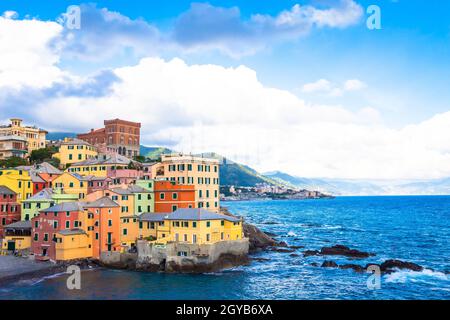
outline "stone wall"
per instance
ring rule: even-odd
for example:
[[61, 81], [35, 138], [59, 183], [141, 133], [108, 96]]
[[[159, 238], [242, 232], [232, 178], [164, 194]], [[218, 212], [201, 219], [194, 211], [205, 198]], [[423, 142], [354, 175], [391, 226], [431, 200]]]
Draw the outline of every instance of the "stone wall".
[[136, 253], [131, 253], [109, 252], [102, 252], [100, 258], [100, 263], [105, 266], [109, 267], [125, 269], [133, 269], [136, 267], [137, 255]]
[[248, 262], [249, 240], [246, 238], [241, 240], [225, 241], [218, 242], [214, 244], [197, 244], [169, 243], [165, 246], [152, 244], [144, 240], [137, 241], [138, 257], [136, 265], [137, 269], [146, 270], [157, 270], [169, 272], [209, 272], [244, 264]]

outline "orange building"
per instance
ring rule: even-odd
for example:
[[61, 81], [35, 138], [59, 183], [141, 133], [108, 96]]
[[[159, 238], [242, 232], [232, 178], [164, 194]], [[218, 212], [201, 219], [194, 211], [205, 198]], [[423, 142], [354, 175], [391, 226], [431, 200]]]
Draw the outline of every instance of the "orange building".
[[87, 221], [88, 226], [86, 231], [92, 241], [92, 256], [95, 258], [99, 258], [101, 253], [107, 251], [116, 251], [120, 250], [120, 206], [109, 198], [107, 197], [103, 197], [95, 201], [88, 203], [83, 206], [87, 213], [88, 218]]
[[154, 212], [159, 213], [175, 212], [177, 209], [186, 208], [195, 208], [195, 185], [181, 185], [174, 182], [168, 181], [154, 181]]

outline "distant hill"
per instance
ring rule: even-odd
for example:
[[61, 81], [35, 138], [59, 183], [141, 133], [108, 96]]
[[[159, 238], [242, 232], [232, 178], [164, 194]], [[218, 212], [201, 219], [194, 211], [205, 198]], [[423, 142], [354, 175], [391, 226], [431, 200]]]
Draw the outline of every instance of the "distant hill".
[[77, 133], [69, 132], [50, 132], [46, 135], [46, 139], [55, 141], [56, 140], [62, 140], [67, 137], [70, 138], [75, 138], [77, 135]]
[[169, 154], [175, 152], [165, 147], [149, 147], [141, 145], [140, 148], [140, 152], [141, 156], [145, 156], [147, 158], [155, 160], [161, 156], [163, 154]]

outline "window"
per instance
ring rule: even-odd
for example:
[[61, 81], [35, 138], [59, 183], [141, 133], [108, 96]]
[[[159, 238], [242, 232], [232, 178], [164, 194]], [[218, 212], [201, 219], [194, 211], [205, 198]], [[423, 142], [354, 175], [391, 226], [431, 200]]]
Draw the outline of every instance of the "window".
[[178, 208], [178, 206], [176, 205], [172, 205], [172, 212], [175, 212]]
[[173, 193], [172, 195], [172, 199], [175, 200], [179, 199], [178, 198], [178, 193]]
[[190, 222], [187, 221], [183, 222], [183, 227], [189, 228], [187, 227], [189, 227], [189, 223]]
[[206, 222], [206, 227], [210, 227], [211, 226], [211, 222], [209, 221]]
[[193, 234], [193, 238], [192, 241], [193, 243], [197, 243], [197, 235], [195, 234]]
[[34, 236], [34, 241], [38, 241], [39, 238], [38, 233], [35, 233]]
[[35, 221], [35, 228], [38, 228], [39, 224], [39, 222], [37, 221]]
[[58, 228], [58, 223], [59, 222], [55, 221], [53, 223], [53, 228], [56, 229]]
[[95, 239], [98, 240], [99, 238], [99, 233], [96, 233], [95, 235]]
[[163, 200], [165, 199], [165, 193], [160, 193], [160, 199]]
[[210, 240], [210, 234], [206, 234], [206, 241], [209, 242]]
[[45, 232], [43, 241], [48, 242], [48, 237], [50, 236], [46, 233]]
[[193, 221], [195, 222], [192, 222], [193, 229], [194, 228], [198, 227], [197, 226], [197, 222]]
[[127, 235], [127, 229], [123, 229], [123, 235]]
[[108, 226], [111, 227], [112, 225], [112, 220], [108, 220]]
[[68, 212], [70, 211], [66, 212], [66, 216], [69, 217], [70, 217], [70, 212]]
[[187, 242], [188, 240], [188, 235], [186, 234], [184, 234], [184, 242]]
[[66, 221], [65, 225], [66, 229], [70, 229], [70, 221]]
[[224, 234], [225, 233], [221, 232], [221, 240], [224, 240]]

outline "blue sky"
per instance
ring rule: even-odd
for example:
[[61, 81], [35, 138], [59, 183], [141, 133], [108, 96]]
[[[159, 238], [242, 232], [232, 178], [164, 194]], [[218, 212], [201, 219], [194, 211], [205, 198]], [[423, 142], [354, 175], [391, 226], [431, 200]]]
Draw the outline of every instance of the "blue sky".
[[[274, 132], [317, 135], [317, 145], [339, 137], [336, 148], [325, 155], [323, 149], [316, 150], [298, 167], [281, 159], [264, 162], [261, 157], [243, 157], [242, 161], [268, 171], [281, 168], [300, 175], [344, 177], [440, 177], [450, 175], [450, 146], [439, 137], [448, 133], [435, 128], [444, 128], [450, 102], [450, 3], [445, 1], [393, 0], [330, 0], [198, 1], [124, 1], [114, 0], [89, 2], [61, 1], [1, 0], [0, 12], [15, 11], [17, 15], [5, 15], [0, 25], [0, 33], [16, 32], [11, 41], [18, 40], [17, 45], [4, 42], [5, 48], [15, 52], [3, 58], [8, 79], [18, 79], [17, 84], [3, 87], [0, 72], [0, 117], [7, 120], [13, 106], [20, 116], [53, 130], [83, 131], [111, 115], [135, 117], [146, 125], [143, 140], [146, 144], [158, 144], [187, 149], [193, 144], [178, 132], [188, 132], [194, 136], [199, 123], [220, 136], [221, 126], [235, 126], [236, 133], [249, 136], [248, 145], [259, 138], [258, 130], [273, 129], [271, 138], [276, 146], [284, 136], [274, 138]], [[81, 4], [82, 9], [81, 30], [70, 30], [57, 23], [68, 6]], [[63, 125], [32, 110], [54, 109], [70, 119], [72, 110], [82, 110], [92, 104], [90, 117], [79, 112], [76, 119]], [[201, 151], [218, 151], [240, 157], [239, 148], [228, 143], [220, 144], [202, 137], [202, 147], [194, 146]], [[382, 30], [370, 30], [366, 27], [367, 7], [373, 4], [380, 6]], [[367, 163], [358, 174], [353, 174], [352, 167], [346, 160], [352, 157], [357, 158], [356, 163]], [[429, 133], [431, 127], [436, 130], [430, 141], [415, 145], [410, 142]], [[19, 59], [35, 54], [28, 69], [24, 71]], [[119, 107], [132, 100], [135, 114], [128, 114]], [[336, 159], [341, 159], [316, 166], [319, 158]], [[384, 168], [394, 162], [399, 167], [386, 174]], [[170, 117], [165, 116], [163, 106], [172, 110]], [[31, 33], [37, 42], [27, 46]], [[255, 125], [253, 129], [238, 127], [248, 123]], [[30, 18], [40, 23], [32, 26]], [[255, 95], [266, 96], [265, 102]], [[241, 87], [233, 87], [232, 83], [240, 83]], [[184, 88], [172, 87], [175, 82]], [[306, 143], [297, 149], [311, 146]], [[153, 82], [153, 88], [145, 87]], [[229, 106], [229, 114], [224, 111]]]
[[[450, 3], [443, 1], [370, 0], [358, 2], [365, 8], [371, 4], [378, 4], [382, 11], [382, 30], [370, 31], [364, 27], [365, 20], [345, 30], [328, 28], [317, 30], [298, 40], [274, 45], [267, 49], [254, 54], [236, 59], [225, 55], [209, 54], [182, 55], [183, 59], [189, 63], [212, 63], [228, 66], [236, 66], [243, 64], [257, 71], [259, 79], [266, 85], [286, 89], [295, 92], [302, 84], [323, 78], [338, 81], [353, 77], [360, 79], [369, 84], [370, 89], [362, 96], [347, 98], [344, 102], [351, 108], [358, 108], [361, 99], [367, 100], [375, 95], [379, 101], [374, 107], [380, 109], [386, 121], [393, 126], [405, 125], [409, 121], [418, 121], [447, 110], [450, 92], [447, 88], [450, 81], [450, 45]], [[142, 18], [162, 29], [169, 28], [178, 16], [189, 9], [192, 1], [132, 1], [109, 0], [95, 2], [99, 8], [105, 7], [112, 11], [116, 11], [133, 19]], [[229, 8], [235, 6], [239, 8], [243, 20], [256, 13], [275, 15], [281, 11], [291, 8], [296, 3], [313, 5], [325, 7], [334, 1], [300, 1], [269, 0], [265, 1], [208, 1], [213, 6]], [[21, 17], [28, 15], [44, 20], [54, 20], [69, 6], [77, 3], [73, 1], [45, 1], [3, 0], [0, 4], [0, 11], [11, 10], [17, 11]], [[107, 65], [115, 65], [132, 61], [122, 56], [114, 61], [108, 60]], [[310, 97], [314, 101], [320, 103], [328, 103], [329, 99]], [[92, 71], [89, 64], [83, 64], [83, 68]], [[68, 66], [72, 65], [79, 65], [71, 60]], [[168, 53], [167, 58], [175, 55]]]

